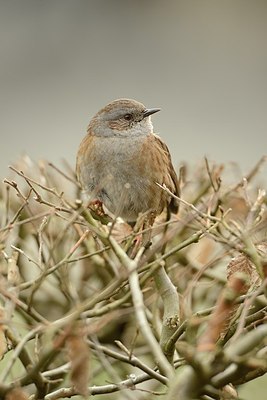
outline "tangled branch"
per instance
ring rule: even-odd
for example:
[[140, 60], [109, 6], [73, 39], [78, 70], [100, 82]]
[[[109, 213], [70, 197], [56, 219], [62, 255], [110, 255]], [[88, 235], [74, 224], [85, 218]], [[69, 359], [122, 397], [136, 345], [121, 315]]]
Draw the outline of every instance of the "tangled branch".
[[123, 222], [104, 216], [97, 216], [80, 199], [80, 188], [73, 173], [64, 171], [50, 163], [33, 165], [28, 158], [11, 167], [12, 175], [0, 185], [0, 320], [0, 354], [1, 358], [0, 399], [40, 399], [51, 400], [76, 396], [107, 395], [113, 400], [123, 393], [123, 398], [137, 398], [133, 395], [136, 390], [142, 399], [156, 398], [160, 395], [167, 399], [222, 399], [226, 395], [238, 398], [234, 387], [266, 373], [266, 325], [267, 243], [264, 234], [267, 225], [266, 192], [256, 182], [265, 159], [261, 160], [245, 178], [228, 185], [223, 166], [210, 166], [207, 159], [194, 177], [183, 169], [181, 205], [179, 214], [166, 221], [166, 215], [161, 215], [151, 229], [152, 244], [149, 248], [140, 247], [134, 252], [130, 251], [140, 233]]

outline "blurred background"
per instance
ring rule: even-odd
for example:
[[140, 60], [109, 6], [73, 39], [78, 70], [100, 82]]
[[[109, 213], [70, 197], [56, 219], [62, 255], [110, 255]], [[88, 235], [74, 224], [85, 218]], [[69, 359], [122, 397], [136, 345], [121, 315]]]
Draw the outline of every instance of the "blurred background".
[[176, 165], [185, 160], [194, 164], [206, 156], [217, 162], [236, 162], [245, 173], [267, 150], [267, 73], [267, 0], [166, 0], [109, 0], [44, 0], [0, 0], [1, 82], [1, 108], [0, 129], [2, 141], [0, 163], [0, 177], [8, 175], [8, 164], [17, 160], [21, 154], [26, 153], [35, 160], [46, 159], [58, 163], [63, 157], [74, 167], [77, 148], [92, 115], [108, 102], [116, 98], [125, 97], [137, 99], [149, 107], [161, 107], [162, 111], [153, 118], [155, 131], [167, 142]]
[[[63, 157], [74, 167], [77, 148], [86, 131], [87, 124], [94, 113], [108, 102], [119, 97], [135, 98], [149, 107], [161, 107], [162, 111], [153, 118], [155, 129], [168, 144], [175, 164], [185, 161], [195, 164], [206, 156], [214, 162], [236, 162], [244, 172], [251, 168], [267, 150], [267, 46], [267, 0], [169, 0], [165, 1], [155, 0], [74, 0], [0, 0], [1, 86], [1, 113], [0, 124], [1, 140], [0, 177], [8, 176], [8, 165], [26, 153], [35, 160], [44, 159], [58, 163]], [[264, 377], [247, 385], [239, 392], [243, 399], [263, 399]]]

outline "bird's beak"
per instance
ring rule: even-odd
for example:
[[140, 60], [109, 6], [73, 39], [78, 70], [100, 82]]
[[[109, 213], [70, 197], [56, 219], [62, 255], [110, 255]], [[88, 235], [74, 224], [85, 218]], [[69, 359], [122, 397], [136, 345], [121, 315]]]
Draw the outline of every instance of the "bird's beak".
[[143, 115], [144, 117], [148, 117], [148, 116], [153, 114], [161, 110], [160, 108], [150, 108], [152, 109], [147, 109], [145, 110]]

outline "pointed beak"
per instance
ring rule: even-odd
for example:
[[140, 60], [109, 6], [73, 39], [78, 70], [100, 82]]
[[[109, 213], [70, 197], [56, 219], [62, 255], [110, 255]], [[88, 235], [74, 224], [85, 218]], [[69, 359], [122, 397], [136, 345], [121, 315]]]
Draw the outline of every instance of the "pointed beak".
[[146, 116], [147, 118], [148, 116], [160, 111], [162, 109], [158, 108], [150, 108], [152, 109], [147, 109], [145, 110], [143, 115], [145, 119]]

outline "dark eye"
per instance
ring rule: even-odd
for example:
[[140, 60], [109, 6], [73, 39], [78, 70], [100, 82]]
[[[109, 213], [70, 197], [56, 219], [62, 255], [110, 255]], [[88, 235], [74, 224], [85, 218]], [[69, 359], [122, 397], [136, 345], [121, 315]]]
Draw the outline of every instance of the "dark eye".
[[128, 121], [132, 120], [132, 114], [125, 114], [124, 117], [124, 119]]

